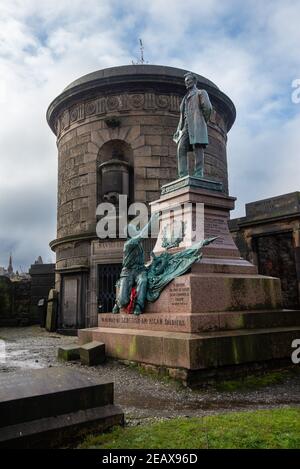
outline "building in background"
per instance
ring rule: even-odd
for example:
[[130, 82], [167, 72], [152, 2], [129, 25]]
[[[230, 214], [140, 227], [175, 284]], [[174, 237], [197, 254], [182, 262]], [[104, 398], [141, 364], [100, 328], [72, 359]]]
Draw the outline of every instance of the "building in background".
[[35, 320], [36, 324], [40, 322], [40, 311], [38, 306], [39, 300], [43, 299], [46, 305], [49, 293], [49, 292], [55, 285], [55, 264], [49, 263], [44, 264], [40, 255], [35, 262], [35, 263], [30, 266], [29, 272], [31, 280], [31, 302], [30, 312], [32, 320]]
[[[47, 112], [47, 120], [57, 139], [58, 155], [58, 186], [57, 237], [49, 244], [56, 255], [56, 287], [60, 297], [59, 328], [68, 329], [96, 326], [98, 313], [112, 311], [115, 292], [115, 283], [119, 275], [122, 259], [123, 240], [99, 240], [96, 235], [96, 206], [103, 201], [115, 202], [120, 194], [127, 194], [129, 202], [150, 202], [159, 198], [161, 186], [177, 178], [176, 146], [172, 139], [178, 123], [180, 101], [186, 92], [184, 81], [185, 70], [170, 67], [147, 65], [132, 65], [105, 69], [88, 74], [71, 83], [50, 105]], [[197, 75], [199, 88], [207, 89], [214, 108], [208, 131], [210, 143], [206, 149], [205, 176], [223, 183], [224, 192], [228, 194], [226, 143], [228, 133], [235, 119], [235, 108], [231, 100], [213, 83], [204, 77]], [[153, 244], [150, 239], [145, 247], [146, 252], [150, 251]]]
[[9, 255], [9, 261], [8, 266], [7, 268], [3, 267], [0, 266], [0, 275], [3, 276], [10, 278], [12, 278], [16, 275], [13, 269], [12, 260], [12, 255]]
[[300, 192], [291, 193], [246, 204], [246, 216], [231, 220], [229, 224], [230, 230], [237, 245], [243, 257], [257, 265], [260, 274], [281, 278], [284, 307], [290, 309], [299, 309], [300, 305]]
[[30, 280], [30, 276], [28, 272], [19, 272], [17, 269], [16, 273], [13, 268], [13, 258], [11, 254], [10, 253], [8, 267], [6, 268], [0, 266], [0, 276], [4, 276], [8, 278], [13, 281], [26, 280]]
[[26, 326], [40, 323], [40, 312], [38, 308], [38, 303], [40, 299], [44, 299], [46, 305], [50, 289], [55, 287], [55, 264], [44, 264], [40, 255], [30, 268], [29, 273], [25, 272], [20, 273], [13, 270], [13, 264], [12, 257], [10, 255], [8, 269], [0, 268], [0, 326]]

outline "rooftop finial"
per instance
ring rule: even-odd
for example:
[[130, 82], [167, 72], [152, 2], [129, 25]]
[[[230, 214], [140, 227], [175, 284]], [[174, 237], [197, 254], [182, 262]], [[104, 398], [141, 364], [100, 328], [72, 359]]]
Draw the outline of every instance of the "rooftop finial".
[[141, 38], [139, 39], [140, 47], [140, 57], [136, 62], [132, 61], [132, 64], [135, 65], [144, 64], [149, 62], [145, 62], [144, 57], [144, 48], [143, 43]]
[[143, 43], [141, 38], [139, 39], [140, 45], [140, 60], [141, 64], [144, 64], [144, 48]]

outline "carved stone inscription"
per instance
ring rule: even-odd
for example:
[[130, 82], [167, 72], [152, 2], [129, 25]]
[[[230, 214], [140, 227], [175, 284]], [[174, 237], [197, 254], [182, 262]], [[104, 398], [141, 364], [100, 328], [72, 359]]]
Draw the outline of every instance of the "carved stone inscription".
[[184, 283], [178, 283], [170, 287], [170, 302], [172, 306], [183, 305], [188, 305], [189, 301], [190, 292], [190, 288], [186, 287]]
[[119, 327], [132, 325], [137, 326], [159, 326], [187, 327], [187, 321], [183, 319], [170, 318], [170, 316], [166, 317], [159, 316], [156, 318], [148, 318], [146, 313], [145, 315], [138, 317], [131, 315], [125, 315], [127, 316], [119, 315], [100, 315], [100, 326], [109, 327]]

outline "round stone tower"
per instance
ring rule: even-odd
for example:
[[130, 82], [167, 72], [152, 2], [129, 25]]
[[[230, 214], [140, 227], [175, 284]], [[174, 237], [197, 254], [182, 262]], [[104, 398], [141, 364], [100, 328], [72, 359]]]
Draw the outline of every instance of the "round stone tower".
[[[120, 193], [128, 195], [128, 202], [151, 202], [159, 198], [161, 186], [177, 178], [176, 146], [172, 139], [178, 123], [180, 102], [185, 93], [184, 75], [187, 71], [171, 67], [148, 65], [129, 65], [100, 70], [84, 76], [70, 84], [50, 105], [47, 112], [47, 122], [57, 137], [58, 157], [58, 185], [57, 238], [49, 244], [56, 254], [56, 287], [60, 294], [59, 329], [97, 326], [97, 313], [109, 311], [113, 302], [115, 282], [118, 278], [122, 260], [123, 240], [98, 240], [96, 233], [96, 207], [100, 202], [107, 201], [114, 203]], [[227, 134], [235, 119], [235, 108], [231, 100], [213, 83], [200, 75], [196, 75], [198, 79], [197, 87], [207, 90], [214, 109], [208, 129], [210, 142], [205, 151], [205, 177], [222, 182], [224, 192], [228, 194], [228, 181], [226, 148]], [[148, 240], [144, 249], [150, 251], [153, 244]]]

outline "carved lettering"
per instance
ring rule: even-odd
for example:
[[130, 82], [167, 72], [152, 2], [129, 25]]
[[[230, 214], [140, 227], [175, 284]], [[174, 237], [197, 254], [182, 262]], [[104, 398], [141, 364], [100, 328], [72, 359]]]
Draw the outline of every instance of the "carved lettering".
[[173, 95], [163, 95], [147, 92], [149, 93], [137, 93], [133, 94], [127, 93], [123, 93], [119, 95], [103, 96], [76, 105], [59, 115], [55, 123], [55, 127], [58, 137], [61, 132], [69, 127], [70, 123], [81, 121], [87, 117], [99, 115], [104, 115], [109, 112], [133, 110], [146, 109], [144, 110], [150, 109], [154, 111], [162, 109], [179, 113], [180, 97]]
[[185, 284], [176, 284], [170, 288], [170, 301], [171, 305], [188, 305], [189, 301], [190, 293], [190, 288], [185, 286]]
[[178, 328], [179, 327], [183, 328], [187, 327], [187, 320], [183, 319], [172, 318], [171, 316], [161, 316], [148, 318], [147, 313], [138, 317], [131, 315], [101, 315], [101, 313], [99, 317], [100, 321], [100, 325], [109, 327], [114, 326], [120, 327], [125, 326], [132, 325], [150, 326], [169, 326]]

